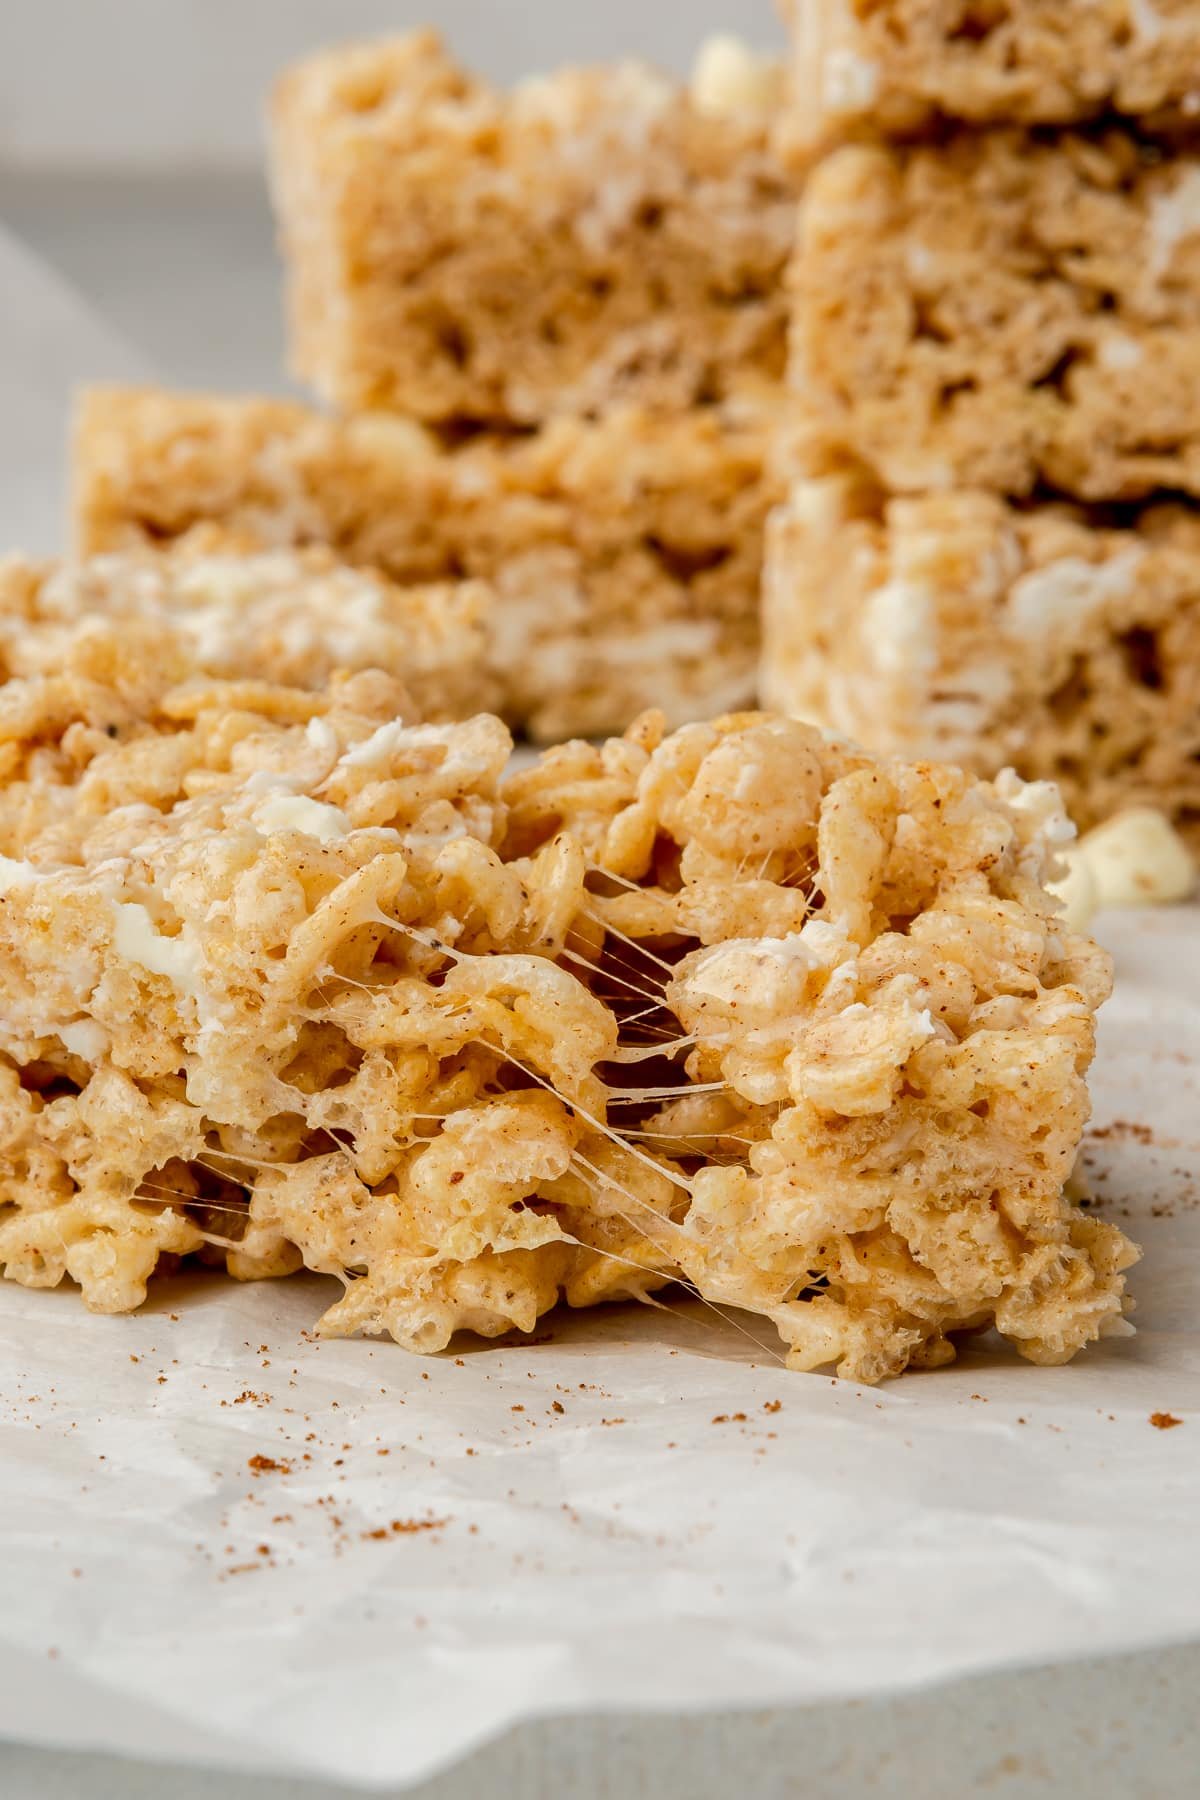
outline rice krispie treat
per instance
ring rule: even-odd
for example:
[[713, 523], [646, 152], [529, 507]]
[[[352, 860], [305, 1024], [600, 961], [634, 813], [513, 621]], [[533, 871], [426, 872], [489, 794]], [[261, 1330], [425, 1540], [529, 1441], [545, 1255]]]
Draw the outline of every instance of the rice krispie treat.
[[1125, 806], [1151, 803], [1200, 836], [1200, 514], [1176, 505], [1152, 506], [1119, 527], [1066, 504], [1017, 506], [976, 490], [887, 500], [862, 477], [834, 474], [800, 483], [772, 523], [765, 581], [763, 687], [768, 704], [847, 733], [895, 755], [946, 759], [989, 776], [1012, 764], [1027, 778], [1057, 781], [1073, 818], [1086, 826]]
[[[190, 684], [167, 694], [128, 736], [115, 696], [81, 681], [69, 724], [66, 700], [40, 714], [8, 684], [6, 712], [24, 716], [23, 759], [3, 790], [0, 932], [1, 1259], [9, 1276], [35, 1286], [75, 1278], [92, 1308], [119, 1312], [139, 1303], [158, 1260], [205, 1250], [241, 1277], [340, 1263], [349, 1303], [329, 1321], [359, 1323], [365, 1293], [386, 1274], [396, 1327], [413, 1342], [439, 1341], [440, 1322], [491, 1331], [531, 1320], [569, 1278], [575, 1253], [523, 1198], [568, 1162], [575, 1128], [566, 1103], [540, 1089], [508, 1093], [505, 1049], [519, 1042], [558, 1089], [582, 1100], [596, 1086], [585, 1066], [601, 1011], [545, 958], [484, 957], [443, 980], [442, 936], [464, 955], [537, 930], [537, 911], [489, 847], [503, 820], [495, 789], [511, 745], [499, 720], [404, 727], [394, 682], [364, 673], [319, 696], [262, 684]], [[136, 626], [120, 637], [122, 690], [133, 687], [146, 646]], [[578, 1029], [561, 1034], [561, 988], [570, 988]], [[595, 1282], [621, 1290], [626, 1267], [613, 1261]], [[508, 1223], [499, 1234], [487, 1214], [501, 1199]]]
[[154, 555], [143, 553], [100, 555], [73, 563], [0, 558], [0, 682], [16, 677], [58, 676], [80, 642], [80, 628], [103, 636], [133, 623], [158, 628], [167, 646], [159, 672], [162, 685], [170, 685], [178, 660], [204, 674], [309, 688], [323, 687], [337, 670], [383, 669], [403, 680], [416, 718], [461, 718], [492, 706], [498, 690], [485, 665], [488, 622], [495, 598], [481, 581], [464, 581], [400, 587], [378, 574], [341, 565], [327, 549], [237, 554]]
[[793, 235], [796, 189], [771, 148], [781, 77], [705, 83], [697, 96], [641, 64], [563, 71], [502, 93], [460, 68], [432, 31], [320, 53], [284, 75], [271, 107], [273, 184], [289, 271], [293, 368], [326, 399], [342, 408], [394, 408], [426, 419], [537, 422], [559, 413], [595, 413], [622, 401], [674, 410], [774, 381], [782, 374], [786, 310], [780, 280]]
[[321, 1322], [326, 1332], [387, 1332], [414, 1349], [437, 1350], [458, 1330], [526, 1329], [561, 1296], [577, 1306], [682, 1280], [713, 1304], [749, 1308], [777, 1326], [796, 1368], [830, 1365], [863, 1381], [953, 1357], [953, 1334], [994, 1325], [1035, 1361], [1059, 1361], [1122, 1323], [1123, 1271], [1135, 1254], [1118, 1230], [1075, 1210], [1063, 1193], [1085, 1119], [1094, 1009], [1108, 990], [1107, 958], [1057, 919], [1039, 882], [1063, 825], [1052, 792], [1008, 777], [988, 787], [948, 768], [875, 762], [788, 720], [744, 714], [666, 736], [653, 714], [603, 749], [569, 744], [503, 784], [510, 739], [497, 719], [406, 727], [387, 676], [339, 677], [327, 693], [196, 680], [147, 702], [136, 730], [123, 698], [145, 685], [143, 625], [113, 635], [109, 687], [88, 643], [54, 694], [18, 679], [3, 689], [9, 762], [0, 827], [0, 1258], [11, 1279], [49, 1286], [70, 1275], [99, 1310], [135, 1307], [160, 1261], [203, 1251], [238, 1277], [284, 1274], [302, 1264], [338, 1276], [344, 1293]]
[[545, 740], [617, 729], [651, 703], [676, 723], [746, 703], [755, 691], [763, 526], [776, 490], [764, 472], [765, 420], [741, 421], [710, 408], [669, 419], [621, 409], [596, 422], [561, 419], [526, 437], [476, 435], [450, 445], [410, 422], [382, 414], [334, 420], [301, 406], [259, 399], [221, 399], [148, 390], [98, 389], [84, 397], [75, 442], [75, 536], [81, 553], [156, 547], [191, 539], [238, 548], [325, 544], [350, 563], [376, 566], [402, 585], [480, 577], [495, 595], [487, 614], [487, 664], [500, 689], [495, 704], [510, 722]]
[[794, 108], [789, 120], [788, 139], [804, 150], [863, 129], [899, 136], [931, 125], [940, 117], [977, 123], [1068, 124], [1110, 113], [1139, 117], [1154, 115], [1160, 126], [1186, 121], [1200, 111], [1200, 16], [1193, 0], [789, 0], [787, 0], [783, 0], [794, 46]]
[[1142, 497], [1159, 487], [1200, 493], [1200, 158], [1191, 147], [1169, 153], [1118, 128], [1085, 133], [961, 132], [933, 145], [849, 145], [827, 157], [808, 181], [794, 271], [792, 375], [800, 439], [815, 437], [858, 459], [887, 487], [899, 493], [976, 485], [1019, 498], [1044, 485], [1077, 498], [1105, 500]]

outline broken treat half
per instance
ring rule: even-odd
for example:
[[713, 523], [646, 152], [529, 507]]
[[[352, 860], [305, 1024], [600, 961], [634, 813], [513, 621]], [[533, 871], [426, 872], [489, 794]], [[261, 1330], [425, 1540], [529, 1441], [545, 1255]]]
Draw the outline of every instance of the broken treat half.
[[1065, 1194], [1087, 1112], [1094, 1011], [1110, 985], [1105, 954], [1064, 928], [1040, 883], [1063, 826], [1053, 791], [1008, 776], [988, 785], [941, 766], [878, 761], [774, 715], [739, 714], [667, 735], [654, 714], [602, 748], [570, 743], [506, 779], [510, 737], [498, 719], [409, 726], [392, 678], [366, 671], [315, 693], [257, 683], [137, 676], [141, 627], [121, 625], [108, 675], [89, 644], [60, 676], [9, 680], [0, 707], [5, 775], [0, 826], [0, 1256], [9, 1277], [36, 1286], [73, 1277], [94, 1309], [134, 1308], [162, 1260], [202, 1253], [241, 1278], [320, 1269], [343, 1284], [324, 1331], [387, 1333], [416, 1350], [439, 1350], [456, 1332], [525, 1329], [562, 1297], [575, 1306], [681, 1283], [714, 1306], [747, 1309], [778, 1329], [793, 1367], [829, 1366], [864, 1382], [951, 1359], [958, 1334], [994, 1326], [1034, 1361], [1057, 1362], [1122, 1324], [1129, 1242]]
[[1076, 823], [1085, 828], [1127, 806], [1151, 805], [1174, 819], [1195, 842], [1200, 833], [1200, 517], [1180, 504], [1149, 505], [1118, 521], [1107, 511], [1054, 503], [1014, 504], [980, 490], [888, 498], [860, 474], [834, 472], [797, 483], [772, 521], [764, 587], [763, 697], [773, 706], [863, 740], [892, 755], [941, 758], [991, 776], [1011, 764], [1026, 778], [1055, 780]]
[[561, 413], [593, 414], [625, 402], [674, 411], [778, 380], [783, 370], [786, 308], [780, 279], [793, 236], [797, 189], [771, 145], [782, 79], [715, 80], [711, 68], [698, 95], [639, 63], [563, 71], [501, 92], [463, 70], [431, 31], [323, 52], [293, 68], [276, 86], [272, 107], [273, 185], [288, 268], [293, 369], [340, 408], [393, 408], [428, 420], [531, 424]]
[[707, 408], [668, 418], [622, 408], [595, 422], [561, 418], [526, 436], [477, 435], [449, 441], [401, 418], [377, 414], [338, 420], [285, 402], [175, 394], [149, 389], [95, 389], [79, 405], [74, 448], [74, 537], [83, 554], [184, 544], [242, 549], [322, 543], [351, 564], [375, 566], [400, 585], [481, 578], [494, 596], [484, 622], [487, 670], [498, 691], [492, 704], [510, 723], [543, 740], [623, 729], [633, 715], [655, 704], [675, 723], [750, 702], [755, 689], [759, 639], [758, 603], [765, 518], [777, 492], [765, 465], [768, 421]]

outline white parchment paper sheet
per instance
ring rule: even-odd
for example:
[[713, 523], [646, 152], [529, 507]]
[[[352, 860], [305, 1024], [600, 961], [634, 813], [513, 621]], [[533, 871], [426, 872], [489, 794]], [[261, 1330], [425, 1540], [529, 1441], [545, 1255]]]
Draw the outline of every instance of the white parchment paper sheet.
[[[0, 1733], [43, 1743], [326, 1774], [370, 1786], [417, 1778], [508, 1723], [557, 1709], [752, 1707], [881, 1692], [997, 1666], [1160, 1644], [1200, 1634], [1200, 911], [1181, 909], [1107, 919], [1121, 982], [1104, 1021], [1089, 1158], [1103, 1208], [1142, 1240], [1136, 1338], [1104, 1345], [1063, 1370], [1038, 1370], [986, 1345], [957, 1367], [872, 1391], [782, 1371], [768, 1352], [705, 1313], [630, 1309], [551, 1321], [532, 1343], [419, 1362], [387, 1344], [315, 1343], [305, 1334], [331, 1290], [314, 1279], [251, 1288], [194, 1276], [163, 1284], [146, 1312], [127, 1320], [89, 1317], [72, 1294], [0, 1289]], [[45, 404], [59, 408], [61, 380], [114, 348], [57, 313]], [[9, 408], [2, 474], [22, 471]]]

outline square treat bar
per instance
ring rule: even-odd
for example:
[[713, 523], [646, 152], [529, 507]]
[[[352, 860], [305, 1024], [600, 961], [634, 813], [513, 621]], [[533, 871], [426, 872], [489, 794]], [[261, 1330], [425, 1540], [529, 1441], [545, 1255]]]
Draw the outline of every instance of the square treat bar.
[[1200, 13], [1193, 0], [784, 0], [792, 34], [795, 102], [787, 137], [804, 150], [865, 129], [898, 136], [932, 125], [939, 117], [975, 123], [1070, 124], [1108, 113], [1154, 118], [1161, 127], [1194, 117], [1200, 106]]
[[1189, 834], [1200, 834], [1200, 515], [1176, 505], [1155, 506], [1118, 526], [1082, 509], [1052, 504], [1020, 508], [981, 491], [887, 499], [859, 477], [832, 475], [800, 483], [772, 523], [765, 584], [763, 688], [768, 703], [900, 756], [942, 758], [990, 776], [1011, 764], [1026, 778], [1056, 780], [1077, 823], [1086, 827], [1121, 807], [1147, 802], [1172, 815]]
[[527, 437], [476, 435], [449, 445], [408, 421], [380, 414], [337, 421], [295, 404], [101, 388], [84, 398], [75, 443], [75, 533], [82, 553], [171, 544], [206, 526], [201, 541], [246, 547], [322, 543], [353, 564], [376, 565], [399, 584], [481, 577], [496, 595], [487, 613], [487, 663], [499, 686], [497, 710], [538, 738], [618, 730], [651, 703], [676, 722], [747, 703], [755, 689], [763, 527], [775, 490], [764, 472], [765, 420], [739, 420], [709, 408], [671, 419], [622, 410], [594, 423], [564, 418]]
[[1105, 955], [1061, 926], [1039, 882], [1061, 827], [1053, 790], [868, 759], [787, 720], [744, 714], [665, 737], [654, 714], [604, 748], [568, 744], [503, 784], [511, 740], [498, 719], [405, 727], [386, 676], [340, 677], [326, 694], [202, 680], [163, 690], [133, 629], [120, 630], [107, 686], [86, 643], [58, 682], [12, 680], [0, 692], [10, 763], [0, 797], [0, 1261], [11, 1279], [47, 1287], [71, 1276], [100, 1311], [135, 1307], [160, 1261], [203, 1252], [243, 1278], [317, 1268], [344, 1285], [322, 1329], [390, 1334], [415, 1350], [441, 1349], [456, 1331], [526, 1329], [561, 1296], [577, 1306], [682, 1280], [713, 1303], [749, 1308], [777, 1326], [796, 1368], [831, 1365], [863, 1381], [952, 1358], [955, 1334], [995, 1325], [1034, 1361], [1057, 1362], [1123, 1323], [1123, 1272], [1136, 1254], [1116, 1228], [1077, 1212], [1064, 1193], [1085, 1120], [1094, 1010], [1109, 988]]
[[793, 373], [800, 432], [808, 429], [849, 452], [894, 492], [975, 485], [1020, 498], [1043, 485], [1078, 498], [1104, 500], [1144, 496], [1159, 487], [1200, 493], [1200, 158], [1193, 149], [1168, 153], [1116, 128], [1088, 134], [960, 133], [933, 146], [847, 146], [826, 159], [808, 183], [794, 271]]
[[536, 422], [560, 413], [597, 413], [620, 401], [672, 409], [721, 397], [783, 374], [786, 311], [780, 280], [794, 231], [796, 187], [771, 149], [771, 128], [783, 71], [754, 90], [743, 84], [722, 112], [641, 64], [564, 71], [501, 93], [458, 67], [432, 32], [320, 53], [282, 78], [273, 102], [273, 184], [289, 269], [293, 370], [341, 408], [394, 408], [425, 419]]
[[62, 675], [68, 657], [87, 644], [98, 646], [130, 627], [161, 643], [159, 679], [169, 685], [167, 670], [183, 666], [207, 675], [306, 688], [323, 687], [335, 672], [379, 669], [404, 681], [414, 716], [424, 719], [460, 718], [491, 708], [498, 692], [486, 665], [487, 628], [494, 597], [484, 583], [469, 580], [403, 588], [375, 573], [340, 565], [330, 551], [316, 548], [249, 555], [110, 554], [74, 562], [42, 562], [16, 557], [0, 560], [0, 679]]

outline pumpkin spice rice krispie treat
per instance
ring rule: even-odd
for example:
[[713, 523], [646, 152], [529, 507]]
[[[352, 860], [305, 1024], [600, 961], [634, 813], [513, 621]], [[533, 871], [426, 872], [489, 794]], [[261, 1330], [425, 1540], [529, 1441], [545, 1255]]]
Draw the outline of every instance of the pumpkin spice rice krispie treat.
[[461, 69], [433, 32], [322, 51], [283, 76], [271, 105], [273, 185], [289, 272], [293, 370], [329, 402], [343, 408], [390, 408], [436, 422], [454, 419], [532, 424], [562, 413], [598, 414], [621, 402], [674, 411], [776, 382], [783, 372], [786, 306], [781, 277], [794, 232], [797, 186], [773, 152], [772, 131], [782, 96], [782, 68], [744, 54], [706, 58], [694, 91], [639, 63], [561, 71], [501, 92]]
[[490, 704], [515, 726], [544, 741], [622, 729], [639, 711], [655, 704], [675, 723], [748, 703], [754, 695], [759, 641], [759, 587], [765, 519], [777, 491], [765, 468], [767, 422], [709, 408], [666, 419], [623, 408], [596, 422], [563, 418], [528, 436], [476, 435], [448, 441], [407, 420], [376, 414], [338, 420], [287, 402], [114, 388], [90, 390], [79, 406], [74, 444], [75, 538], [80, 553], [159, 548], [190, 540], [237, 549], [323, 544], [351, 564], [377, 567], [399, 585], [482, 579], [494, 596], [485, 619], [486, 666], [499, 691]]
[[980, 490], [888, 498], [862, 476], [836, 473], [799, 482], [772, 520], [764, 593], [763, 693], [767, 703], [904, 757], [944, 759], [992, 777], [1011, 764], [1026, 778], [1057, 782], [1073, 819], [1083, 829], [1129, 806], [1154, 806], [1200, 841], [1200, 514], [1174, 503], [1149, 506], [1117, 524], [1103, 511], [1058, 504], [1015, 505]]
[[930, 143], [849, 145], [826, 157], [807, 181], [797, 253], [790, 268], [794, 303], [790, 373], [796, 434], [856, 461], [896, 494], [976, 485], [1018, 499], [1046, 489], [1079, 499], [1105, 502], [1141, 499], [1160, 489], [1200, 494], [1200, 159], [1195, 138], [1167, 147], [1107, 124], [1048, 136], [1007, 129], [955, 132]]
[[1064, 125], [1109, 113], [1155, 120], [1160, 129], [1194, 118], [1200, 107], [1200, 18], [1193, 0], [783, 0], [793, 38], [793, 104], [789, 111], [788, 140], [807, 153], [842, 136], [863, 132], [908, 135], [946, 118], [982, 124]]
[[605, 747], [567, 744], [506, 780], [510, 738], [497, 718], [409, 726], [393, 678], [366, 671], [316, 692], [188, 674], [167, 688], [145, 666], [163, 655], [157, 628], [129, 619], [103, 639], [83, 625], [59, 675], [10, 680], [0, 693], [0, 1259], [9, 1277], [36, 1286], [74, 1278], [93, 1309], [134, 1308], [160, 1264], [200, 1253], [242, 1278], [320, 1269], [343, 1286], [321, 1329], [388, 1333], [415, 1350], [439, 1350], [456, 1331], [527, 1329], [561, 1297], [576, 1306], [683, 1282], [714, 1305], [749, 1309], [777, 1328], [795, 1368], [829, 1366], [864, 1382], [953, 1358], [956, 1334], [993, 1325], [1033, 1361], [1056, 1362], [1123, 1324], [1123, 1272], [1136, 1254], [1118, 1230], [1076, 1209], [1065, 1193], [1086, 1115], [1094, 1013], [1110, 985], [1104, 953], [1064, 928], [1040, 883], [1063, 827], [1053, 791], [1008, 777], [986, 785], [942, 766], [877, 761], [781, 717], [739, 714], [667, 735], [654, 714]]

